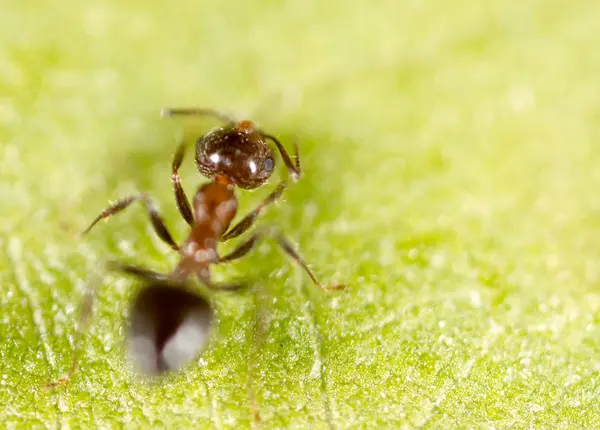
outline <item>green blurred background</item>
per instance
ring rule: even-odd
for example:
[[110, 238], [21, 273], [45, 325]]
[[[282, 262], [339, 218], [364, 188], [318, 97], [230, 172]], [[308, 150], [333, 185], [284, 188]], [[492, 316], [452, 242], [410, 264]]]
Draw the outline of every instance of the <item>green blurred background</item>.
[[[114, 1], [60, 2], [3, 0], [0, 15], [0, 268], [0, 421], [11, 427], [129, 427], [302, 428], [599, 427], [600, 308], [600, 145], [600, 4], [595, 1], [526, 0], [522, 1], [317, 1], [181, 2]], [[158, 111], [165, 106], [215, 107], [252, 118], [287, 144], [300, 137], [305, 176], [264, 219], [292, 237], [322, 280], [346, 282], [345, 292], [324, 295], [269, 242], [245, 260], [216, 270], [217, 280], [250, 279], [255, 288], [238, 294], [213, 296], [221, 319], [218, 331], [202, 360], [159, 383], [138, 382], [123, 359], [124, 315], [138, 284], [114, 274], [106, 277], [79, 372], [68, 386], [46, 394], [40, 387], [68, 370], [78, 307], [89, 276], [99, 262], [116, 258], [168, 272], [177, 257], [156, 239], [141, 207], [133, 207], [80, 241], [75, 235], [110, 201], [142, 189], [154, 197], [178, 240], [187, 232], [173, 201], [168, 171], [178, 137], [192, 138], [212, 126], [210, 122], [182, 122], [159, 119]], [[203, 181], [189, 159], [182, 172], [188, 194]], [[272, 187], [241, 195], [241, 214], [254, 206]]]

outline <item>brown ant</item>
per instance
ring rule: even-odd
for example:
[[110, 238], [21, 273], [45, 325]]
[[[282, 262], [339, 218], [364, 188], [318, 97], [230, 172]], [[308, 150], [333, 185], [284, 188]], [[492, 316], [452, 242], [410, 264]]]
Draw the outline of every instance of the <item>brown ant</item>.
[[[165, 109], [161, 116], [209, 116], [220, 120], [226, 124], [201, 136], [196, 143], [195, 163], [199, 171], [211, 181], [199, 187], [191, 205], [185, 193], [178, 173], [184, 159], [185, 147], [183, 141], [178, 147], [173, 158], [171, 179], [173, 183], [176, 202], [181, 215], [191, 228], [189, 235], [181, 245], [177, 244], [168, 230], [161, 216], [147, 195], [143, 193], [122, 199], [103, 210], [83, 233], [88, 233], [98, 222], [122, 211], [135, 201], [143, 202], [154, 229], [159, 238], [180, 254], [180, 260], [171, 274], [162, 274], [140, 267], [118, 263], [111, 266], [116, 269], [138, 277], [146, 281], [146, 286], [136, 300], [132, 314], [146, 314], [157, 315], [162, 301], [176, 303], [168, 313], [176, 315], [181, 312], [181, 296], [189, 297], [189, 303], [193, 294], [181, 288], [191, 278], [196, 277], [210, 289], [237, 290], [241, 285], [214, 285], [210, 275], [210, 265], [230, 262], [241, 258], [254, 248], [258, 240], [267, 235], [272, 236], [283, 250], [287, 254], [303, 268], [316, 286], [324, 290], [343, 289], [341, 284], [329, 286], [320, 283], [312, 271], [286, 238], [277, 232], [264, 230], [256, 232], [227, 255], [220, 257], [217, 251], [217, 244], [239, 236], [249, 230], [264, 209], [279, 199], [287, 186], [285, 179], [252, 211], [231, 228], [229, 228], [237, 212], [238, 204], [234, 188], [255, 189], [265, 184], [274, 171], [275, 160], [266, 140], [272, 141], [276, 146], [292, 180], [297, 181], [301, 175], [298, 148], [295, 144], [294, 163], [277, 138], [260, 130], [253, 122], [246, 120], [236, 121], [217, 111], [206, 109]], [[162, 331], [161, 342], [154, 338], [155, 344], [164, 343], [177, 327], [169, 316], [170, 322], [153, 321], [155, 332]], [[66, 383], [76, 368], [77, 355], [70, 370], [63, 378], [46, 386], [50, 388]], [[88, 322], [92, 304], [84, 303], [81, 322]], [[196, 303], [198, 309], [207, 309], [206, 301], [198, 297]], [[157, 366], [158, 370], [169, 368], [165, 364]], [[132, 330], [140, 326], [133, 321]], [[153, 303], [147, 297], [157, 299]], [[168, 324], [167, 330], [160, 325]], [[160, 350], [160, 344], [155, 349]]]
[[[287, 181], [283, 180], [257, 207], [230, 229], [230, 225], [237, 212], [238, 202], [234, 192], [236, 186], [243, 189], [255, 189], [265, 184], [274, 170], [275, 160], [267, 142], [267, 138], [275, 144], [293, 180], [297, 181], [302, 176], [297, 145], [295, 145], [295, 164], [291, 159], [284, 147], [276, 138], [257, 128], [253, 122], [246, 120], [236, 122], [220, 112], [207, 109], [164, 109], [162, 116], [186, 115], [211, 116], [226, 122], [224, 126], [211, 131], [198, 139], [196, 146], [195, 162], [199, 171], [212, 181], [199, 187], [193, 199], [193, 210], [183, 189], [178, 171], [183, 161], [185, 144], [181, 143], [175, 153], [172, 165], [172, 179], [177, 206], [181, 215], [191, 228], [190, 234], [181, 246], [174, 241], [161, 216], [145, 193], [121, 199], [101, 212], [84, 232], [89, 232], [97, 222], [120, 212], [139, 199], [145, 206], [154, 229], [158, 236], [173, 249], [180, 253], [180, 262], [170, 275], [156, 274], [150, 271], [132, 266], [121, 266], [122, 270], [148, 278], [181, 282], [196, 275], [208, 288], [228, 288], [213, 285], [210, 276], [209, 265], [230, 262], [246, 255], [267, 232], [256, 232], [229, 254], [220, 257], [217, 252], [217, 244], [238, 237], [250, 228], [264, 209], [280, 198], [287, 185]], [[325, 290], [342, 289], [342, 285], [327, 286], [320, 283], [306, 263], [281, 234], [271, 232], [283, 250], [303, 268], [317, 287]]]

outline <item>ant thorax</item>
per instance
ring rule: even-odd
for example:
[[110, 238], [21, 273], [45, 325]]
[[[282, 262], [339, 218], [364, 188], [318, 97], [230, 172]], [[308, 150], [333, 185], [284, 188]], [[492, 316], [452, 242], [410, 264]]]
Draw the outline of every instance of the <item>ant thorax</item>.
[[195, 227], [207, 226], [211, 229], [214, 235], [218, 238], [226, 231], [235, 216], [237, 211], [238, 203], [234, 193], [234, 189], [232, 185], [224, 181], [217, 180], [203, 185], [198, 189], [193, 201], [193, 207], [195, 223]]

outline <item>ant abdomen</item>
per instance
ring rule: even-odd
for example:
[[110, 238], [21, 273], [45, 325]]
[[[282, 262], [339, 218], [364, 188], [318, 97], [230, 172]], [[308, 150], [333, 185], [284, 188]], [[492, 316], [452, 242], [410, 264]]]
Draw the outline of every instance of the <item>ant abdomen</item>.
[[207, 300], [198, 294], [187, 290], [182, 286], [158, 282], [144, 287], [137, 296], [131, 308], [128, 335], [128, 348], [130, 358], [137, 370], [146, 375], [153, 375], [177, 370], [197, 357], [207, 344], [213, 325], [213, 309]]
[[274, 170], [275, 164], [274, 158], [264, 136], [254, 128], [251, 122], [246, 121], [235, 124], [230, 124], [207, 133], [197, 141], [195, 159], [198, 170], [205, 176], [212, 179], [220, 176], [228, 179], [240, 188], [249, 189], [258, 188], [268, 180]]

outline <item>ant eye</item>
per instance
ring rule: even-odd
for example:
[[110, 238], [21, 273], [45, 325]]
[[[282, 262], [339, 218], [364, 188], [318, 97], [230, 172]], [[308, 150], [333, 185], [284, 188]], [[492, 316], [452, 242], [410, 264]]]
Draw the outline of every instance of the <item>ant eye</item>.
[[268, 172], [272, 172], [272, 171], [274, 167], [274, 162], [273, 158], [269, 158], [271, 157], [267, 158], [266, 158], [264, 162], [264, 169]]

